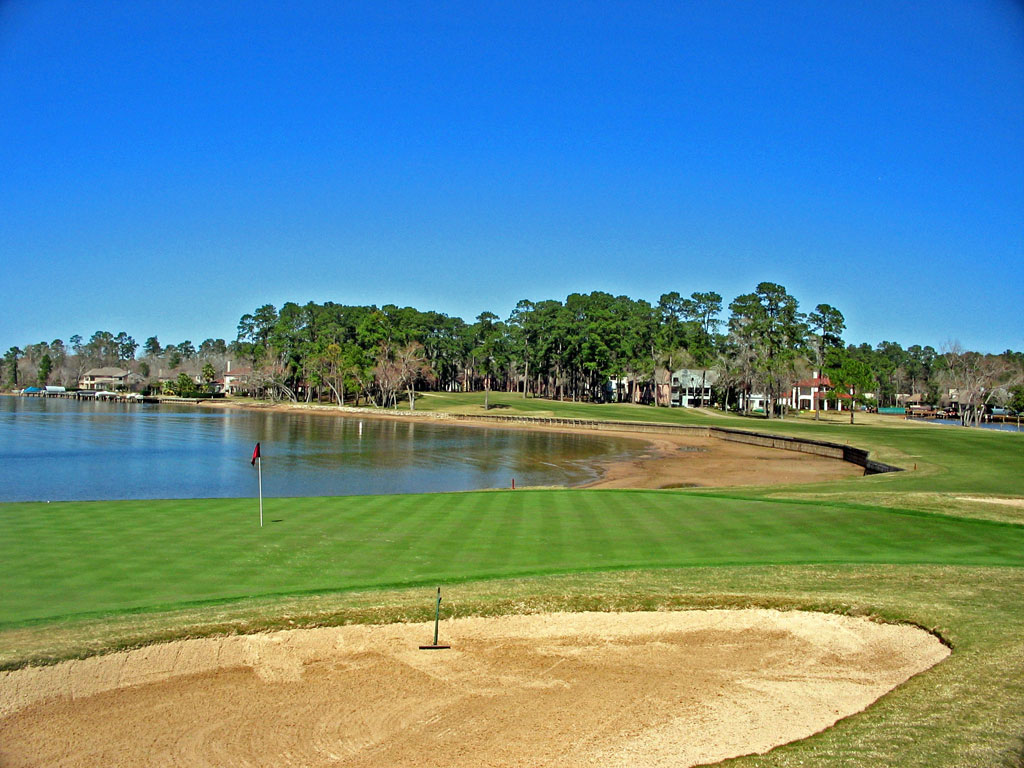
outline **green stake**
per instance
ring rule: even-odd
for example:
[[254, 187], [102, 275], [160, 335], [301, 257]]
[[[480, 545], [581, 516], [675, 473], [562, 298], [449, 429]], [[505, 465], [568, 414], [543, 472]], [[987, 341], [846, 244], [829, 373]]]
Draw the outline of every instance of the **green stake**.
[[435, 647], [438, 643], [439, 619], [439, 613], [440, 605], [442, 600], [440, 587], [438, 587], [437, 592], [435, 619], [434, 643]]
[[435, 618], [434, 639], [432, 645], [422, 645], [418, 647], [421, 649], [447, 649], [451, 647], [448, 645], [438, 645], [439, 619], [440, 604], [442, 600], [440, 587], [438, 587], [437, 592]]

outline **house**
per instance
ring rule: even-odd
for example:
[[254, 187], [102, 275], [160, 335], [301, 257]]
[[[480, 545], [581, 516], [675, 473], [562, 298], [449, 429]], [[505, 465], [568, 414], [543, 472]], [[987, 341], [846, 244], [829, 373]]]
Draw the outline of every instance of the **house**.
[[252, 368], [247, 366], [238, 366], [233, 369], [232, 362], [227, 360], [226, 371], [224, 375], [221, 391], [229, 395], [235, 395], [248, 393], [249, 387], [249, 378], [252, 373]]
[[85, 390], [113, 390], [118, 388], [127, 389], [133, 384], [141, 381], [141, 377], [124, 369], [112, 367], [102, 367], [88, 370], [83, 375], [79, 381], [79, 388]]
[[905, 407], [923, 404], [925, 399], [924, 395], [920, 393], [897, 393], [895, 396], [895, 400], [896, 406]]
[[616, 402], [647, 403], [657, 396], [657, 386], [645, 381], [630, 377], [621, 377], [607, 380], [602, 387], [605, 402]]
[[738, 406], [741, 411], [760, 412], [764, 412], [766, 407], [767, 397], [764, 393], [746, 393], [740, 392], [738, 398]]
[[793, 385], [790, 402], [797, 410], [844, 410], [844, 400], [846, 410], [850, 410], [852, 397], [849, 392], [839, 392], [833, 395], [834, 389], [828, 376], [822, 375], [820, 371], [815, 371], [812, 378], [800, 380]]
[[671, 380], [671, 401], [673, 406], [692, 407], [698, 407], [712, 404], [712, 387], [719, 382], [719, 376], [716, 371], [708, 369], [680, 369], [672, 373]]

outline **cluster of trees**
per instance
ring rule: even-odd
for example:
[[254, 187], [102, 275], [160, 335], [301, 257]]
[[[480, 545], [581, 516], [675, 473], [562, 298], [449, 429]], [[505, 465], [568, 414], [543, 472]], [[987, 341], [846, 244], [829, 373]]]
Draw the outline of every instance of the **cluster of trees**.
[[117, 362], [133, 360], [138, 346], [134, 339], [123, 331], [115, 335], [107, 331], [97, 331], [86, 343], [79, 334], [71, 336], [67, 345], [60, 339], [28, 345], [22, 350], [17, 347], [10, 348], [4, 356], [5, 383], [9, 385], [45, 384], [53, 380], [77, 382], [83, 373], [91, 367], [94, 360]]
[[142, 348], [142, 355], [138, 357], [139, 344], [125, 332], [96, 331], [86, 342], [80, 335], [72, 335], [66, 344], [60, 339], [28, 345], [23, 348], [13, 347], [5, 353], [2, 374], [3, 383], [8, 387], [43, 386], [52, 383], [74, 388], [87, 370], [104, 367], [116, 367], [136, 372], [144, 379], [166, 382], [167, 377], [175, 374], [190, 380], [194, 386], [196, 377], [212, 383], [232, 357], [231, 346], [222, 339], [206, 339], [197, 350], [189, 340], [162, 347], [156, 337], [147, 338]]
[[406, 396], [415, 408], [415, 392], [427, 389], [454, 391], [516, 391], [529, 396], [604, 402], [610, 400], [671, 405], [667, 385], [672, 371], [685, 367], [716, 371], [716, 403], [725, 408], [745, 406], [754, 392], [766, 398], [769, 417], [782, 409], [794, 380], [823, 370], [838, 388], [859, 398], [871, 393], [876, 404], [893, 404], [898, 393], [922, 393], [926, 402], [938, 402], [952, 387], [973, 420], [997, 399], [1013, 398], [1014, 387], [1024, 384], [1024, 354], [983, 355], [954, 347], [941, 352], [917, 345], [905, 349], [893, 342], [845, 346], [843, 313], [824, 303], [805, 313], [783, 286], [766, 281], [726, 305], [716, 291], [663, 294], [656, 304], [601, 292], [568, 295], [565, 300], [520, 301], [506, 319], [485, 311], [471, 323], [446, 314], [407, 307], [285, 303], [279, 310], [268, 303], [241, 317], [235, 340], [207, 339], [196, 348], [191, 341], [162, 346], [155, 336], [147, 338], [136, 361], [137, 343], [125, 333], [96, 332], [86, 343], [78, 337], [9, 350], [4, 368], [9, 386], [33, 377], [36, 384], [56, 376], [75, 382], [90, 366], [119, 365], [164, 382], [163, 387], [183, 391], [197, 380], [209, 382], [223, 373], [228, 360], [247, 366], [249, 391], [260, 397], [393, 405]]
[[873, 403], [894, 404], [899, 393], [922, 393], [927, 402], [938, 402], [952, 387], [975, 419], [994, 398], [1007, 398], [1024, 380], [1024, 354], [1009, 352], [994, 357], [952, 348], [940, 354], [932, 348], [883, 342], [876, 347], [844, 345], [845, 320], [840, 310], [822, 303], [806, 314], [783, 286], [765, 282], [725, 306], [717, 292], [665, 293], [656, 304], [601, 292], [569, 295], [565, 300], [520, 301], [506, 320], [486, 311], [470, 324], [459, 318], [412, 308], [286, 303], [279, 311], [267, 304], [240, 318], [236, 348], [252, 365], [256, 389], [273, 397], [313, 399], [327, 392], [336, 402], [364, 399], [379, 406], [395, 404], [400, 395], [424, 389], [517, 391], [529, 396], [602, 402], [610, 400], [672, 405], [665, 392], [671, 372], [684, 366], [717, 372], [717, 403], [726, 408], [749, 403], [752, 392], [766, 396], [769, 417], [781, 409], [795, 378], [824, 370], [839, 391], [852, 392], [855, 402], [873, 394]]
[[[722, 299], [717, 293], [663, 294], [658, 304], [600, 292], [570, 295], [563, 301], [520, 301], [506, 320], [486, 311], [473, 324], [438, 312], [423, 312], [412, 308], [286, 303], [279, 311], [267, 304], [242, 317], [238, 327], [238, 346], [258, 374], [256, 385], [269, 394], [296, 399], [301, 392], [308, 400], [328, 389], [338, 402], [344, 401], [347, 392], [381, 406], [396, 403], [400, 392], [409, 392], [411, 404], [416, 389], [431, 388], [456, 391], [501, 389], [534, 396], [602, 402], [608, 399], [655, 402], [657, 375], [686, 364], [710, 366], [722, 351], [721, 323]], [[762, 347], [753, 342], [759, 328], [769, 333], [798, 318], [769, 318], [770, 308], [746, 306], [751, 326], [741, 329], [758, 364], [780, 346]], [[787, 326], [779, 342], [800, 334]]]
[[179, 343], [162, 346], [155, 335], [147, 338], [143, 345], [143, 356], [139, 363], [141, 373], [146, 377], [155, 376], [163, 381], [165, 373], [179, 372], [177, 381], [184, 382], [183, 376], [190, 379], [194, 385], [197, 372], [206, 383], [213, 382], [218, 376], [218, 371], [223, 371], [226, 363], [232, 356], [231, 346], [223, 339], [207, 338], [196, 348], [189, 339]]

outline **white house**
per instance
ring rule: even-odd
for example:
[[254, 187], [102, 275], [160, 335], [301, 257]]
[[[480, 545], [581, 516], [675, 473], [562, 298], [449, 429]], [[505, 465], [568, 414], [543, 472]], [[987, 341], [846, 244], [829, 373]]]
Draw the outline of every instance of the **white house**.
[[851, 396], [849, 392], [839, 392], [834, 397], [829, 395], [835, 390], [828, 376], [824, 376], [817, 370], [811, 378], [798, 381], [793, 385], [790, 403], [799, 410], [829, 410], [839, 410], [850, 409]]
[[226, 365], [226, 370], [223, 380], [222, 391], [230, 395], [236, 395], [248, 392], [249, 384], [249, 378], [252, 373], [252, 368], [248, 366], [239, 366], [232, 370], [232, 362], [229, 360]]
[[764, 411], [766, 407], [767, 396], [762, 393], [753, 393], [747, 394], [740, 391], [738, 399], [738, 406], [741, 411]]

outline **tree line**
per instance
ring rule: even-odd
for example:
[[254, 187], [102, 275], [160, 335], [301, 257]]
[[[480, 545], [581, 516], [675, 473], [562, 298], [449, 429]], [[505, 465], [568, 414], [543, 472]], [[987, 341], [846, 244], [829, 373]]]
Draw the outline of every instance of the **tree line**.
[[258, 397], [393, 406], [406, 397], [413, 409], [418, 390], [485, 391], [485, 406], [493, 389], [544, 398], [597, 402], [618, 401], [672, 406], [665, 395], [671, 372], [684, 367], [715, 372], [714, 404], [726, 408], [749, 407], [751, 394], [763, 396], [769, 417], [780, 413], [795, 379], [823, 370], [837, 387], [859, 399], [870, 392], [877, 404], [894, 404], [898, 393], [922, 393], [926, 402], [939, 402], [952, 387], [973, 420], [991, 404], [1012, 399], [1024, 381], [1024, 353], [986, 355], [954, 347], [937, 352], [933, 347], [884, 341], [875, 346], [844, 344], [845, 320], [840, 310], [822, 302], [806, 313], [783, 286], [765, 281], [726, 304], [715, 291], [663, 294], [656, 303], [600, 292], [570, 294], [564, 300], [520, 301], [506, 319], [485, 311], [472, 321], [411, 307], [288, 302], [279, 309], [267, 303], [240, 317], [235, 340], [207, 339], [196, 348], [190, 340], [162, 346], [154, 335], [140, 347], [128, 334], [98, 331], [87, 342], [78, 336], [8, 350], [3, 368], [7, 384], [48, 382], [52, 377], [74, 383], [91, 367], [118, 365], [132, 369], [143, 378], [165, 380], [188, 370], [194, 379], [209, 381], [222, 375], [228, 362], [246, 366], [249, 391]]

